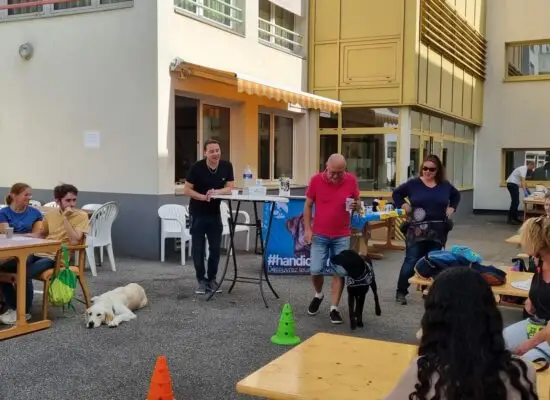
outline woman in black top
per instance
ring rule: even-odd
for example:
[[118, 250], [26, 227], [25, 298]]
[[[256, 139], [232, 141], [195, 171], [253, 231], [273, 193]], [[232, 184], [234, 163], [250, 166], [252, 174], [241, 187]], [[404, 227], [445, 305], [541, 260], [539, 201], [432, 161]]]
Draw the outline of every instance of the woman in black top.
[[550, 337], [550, 327], [546, 326], [550, 319], [550, 218], [543, 217], [533, 218], [526, 221], [521, 229], [521, 243], [524, 251], [535, 258], [537, 267], [532, 280], [528, 298], [525, 303], [525, 310], [531, 317], [510, 326], [504, 330], [504, 337], [508, 348], [527, 359], [532, 361], [538, 358], [543, 357], [550, 361], [550, 346], [547, 341]]

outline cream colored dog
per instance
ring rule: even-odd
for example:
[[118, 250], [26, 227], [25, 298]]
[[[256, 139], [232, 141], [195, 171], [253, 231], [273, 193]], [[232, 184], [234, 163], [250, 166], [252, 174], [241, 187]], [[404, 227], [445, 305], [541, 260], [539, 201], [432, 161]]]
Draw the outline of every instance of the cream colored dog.
[[110, 327], [116, 327], [122, 322], [126, 322], [136, 318], [136, 315], [132, 312], [146, 306], [148, 302], [144, 289], [139, 285], [135, 283], [130, 283], [128, 285], [114, 289], [99, 296], [92, 298], [92, 306], [86, 310], [85, 318], [87, 328], [99, 328], [102, 324], [106, 324]]

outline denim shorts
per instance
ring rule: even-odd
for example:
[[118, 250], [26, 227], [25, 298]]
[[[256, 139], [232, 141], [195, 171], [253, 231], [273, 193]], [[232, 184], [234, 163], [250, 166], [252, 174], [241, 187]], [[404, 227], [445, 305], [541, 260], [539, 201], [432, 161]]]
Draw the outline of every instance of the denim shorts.
[[346, 271], [341, 266], [335, 265], [330, 262], [330, 257], [337, 255], [341, 252], [350, 248], [350, 237], [348, 236], [334, 238], [318, 235], [313, 235], [310, 256], [310, 271], [311, 275], [332, 275], [336, 274], [340, 276], [346, 276]]

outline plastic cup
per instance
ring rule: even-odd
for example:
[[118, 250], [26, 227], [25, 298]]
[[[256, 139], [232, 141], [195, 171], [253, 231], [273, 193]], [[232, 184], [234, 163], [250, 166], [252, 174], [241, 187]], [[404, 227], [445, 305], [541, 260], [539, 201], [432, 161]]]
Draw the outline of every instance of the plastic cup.
[[236, 196], [237, 198], [239, 194], [239, 190], [237, 189], [233, 190], [231, 190], [232, 197], [236, 198]]
[[5, 234], [7, 239], [9, 239], [13, 237], [14, 229], [12, 227], [9, 227], [5, 228]]

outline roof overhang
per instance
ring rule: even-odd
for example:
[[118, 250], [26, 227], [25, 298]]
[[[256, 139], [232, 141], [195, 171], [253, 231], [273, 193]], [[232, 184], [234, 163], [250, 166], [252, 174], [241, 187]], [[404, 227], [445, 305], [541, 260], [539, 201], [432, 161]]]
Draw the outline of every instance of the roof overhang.
[[220, 81], [229, 84], [236, 85], [238, 92], [267, 98], [289, 104], [297, 104], [304, 108], [315, 109], [339, 113], [341, 108], [342, 103], [339, 101], [275, 84], [250, 76], [238, 73], [220, 70], [187, 62], [179, 58], [175, 58], [170, 65], [170, 71], [178, 73], [180, 79], [185, 79], [189, 77], [194, 76]]

